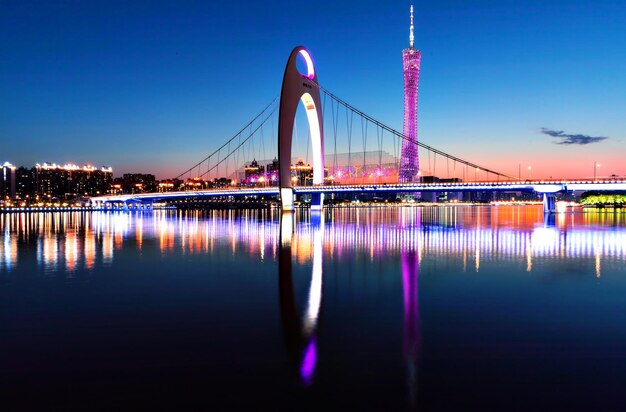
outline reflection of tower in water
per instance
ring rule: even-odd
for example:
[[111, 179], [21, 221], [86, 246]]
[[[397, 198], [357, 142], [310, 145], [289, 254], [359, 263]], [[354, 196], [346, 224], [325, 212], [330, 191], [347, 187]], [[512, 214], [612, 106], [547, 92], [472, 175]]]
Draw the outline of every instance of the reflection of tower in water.
[[[421, 246], [419, 240], [413, 242], [410, 235], [409, 241], [405, 241], [401, 248], [402, 283], [403, 287], [403, 309], [404, 315], [403, 328], [404, 332], [403, 347], [403, 354], [406, 364], [408, 400], [411, 405], [415, 404], [417, 396], [418, 370], [418, 363], [420, 355], [421, 345], [421, 341], [418, 286], [419, 272], [419, 265], [421, 256], [420, 249]], [[418, 212], [414, 217], [410, 224], [413, 228], [408, 233], [419, 233], [420, 227], [420, 216]]]

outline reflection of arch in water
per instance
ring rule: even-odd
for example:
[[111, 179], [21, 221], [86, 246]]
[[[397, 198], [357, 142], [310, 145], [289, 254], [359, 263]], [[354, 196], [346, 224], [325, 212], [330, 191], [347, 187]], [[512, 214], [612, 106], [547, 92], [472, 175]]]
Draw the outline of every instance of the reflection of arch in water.
[[313, 239], [313, 255], [312, 276], [304, 319], [299, 318], [294, 295], [292, 273], [292, 242], [294, 234], [294, 215], [284, 215], [281, 219], [279, 258], [279, 295], [281, 318], [285, 341], [291, 362], [298, 367], [299, 380], [306, 385], [311, 385], [317, 362], [317, 327], [322, 295], [323, 233], [324, 227], [322, 216], [318, 222], [310, 222], [314, 226]]

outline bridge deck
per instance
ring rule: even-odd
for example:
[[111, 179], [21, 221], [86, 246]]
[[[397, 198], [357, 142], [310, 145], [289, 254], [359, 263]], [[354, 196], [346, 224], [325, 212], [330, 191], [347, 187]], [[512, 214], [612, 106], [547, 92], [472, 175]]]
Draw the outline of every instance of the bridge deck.
[[[484, 182], [428, 183], [388, 184], [327, 185], [305, 186], [294, 187], [294, 194], [332, 193], [361, 193], [444, 192], [475, 191], [534, 191], [540, 193], [555, 193], [563, 191], [607, 191], [626, 190], [626, 179], [619, 180], [594, 180], [514, 181]], [[114, 195], [94, 197], [90, 199], [91, 203], [132, 202], [152, 202], [188, 198], [199, 198], [255, 196], [271, 196], [279, 194], [279, 187], [246, 188], [241, 187], [239, 188], [211, 189], [206, 190]]]

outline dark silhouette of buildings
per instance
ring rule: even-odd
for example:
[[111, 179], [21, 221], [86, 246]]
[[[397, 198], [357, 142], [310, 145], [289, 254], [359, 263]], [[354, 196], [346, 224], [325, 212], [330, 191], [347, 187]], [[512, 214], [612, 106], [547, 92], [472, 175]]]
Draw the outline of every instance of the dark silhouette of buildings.
[[129, 173], [125, 173], [121, 179], [116, 179], [116, 184], [121, 184], [121, 188], [124, 193], [128, 193], [130, 194], [135, 193], [156, 192], [157, 188], [156, 180], [154, 175], [150, 174], [143, 174], [137, 173], [133, 174]]

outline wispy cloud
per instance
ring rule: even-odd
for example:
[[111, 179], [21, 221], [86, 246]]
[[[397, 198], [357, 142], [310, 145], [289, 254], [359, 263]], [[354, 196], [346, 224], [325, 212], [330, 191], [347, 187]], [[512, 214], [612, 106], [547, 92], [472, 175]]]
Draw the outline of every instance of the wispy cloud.
[[608, 139], [608, 137], [600, 136], [593, 136], [581, 134], [568, 134], [563, 131], [553, 130], [546, 128], [541, 128], [541, 133], [561, 140], [555, 141], [554, 144], [567, 145], [585, 145], [600, 142], [604, 140]]

